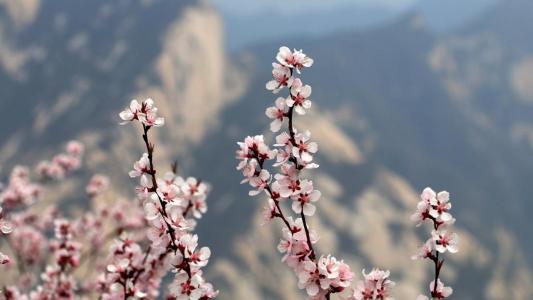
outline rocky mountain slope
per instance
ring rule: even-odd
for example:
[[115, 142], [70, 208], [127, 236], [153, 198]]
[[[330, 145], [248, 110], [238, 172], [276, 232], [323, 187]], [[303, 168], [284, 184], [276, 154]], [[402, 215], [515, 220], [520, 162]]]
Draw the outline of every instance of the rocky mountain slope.
[[[431, 34], [417, 15], [408, 15], [394, 23], [371, 31], [337, 33], [318, 39], [291, 39], [287, 45], [305, 49], [317, 62], [304, 78], [313, 86], [313, 115], [297, 118], [298, 126], [309, 128], [320, 144], [320, 170], [313, 175], [324, 195], [312, 224], [321, 232], [320, 252], [345, 257], [355, 270], [377, 266], [390, 269], [397, 284], [396, 299], [412, 299], [427, 286], [427, 264], [409, 260], [421, 238], [408, 219], [421, 189], [427, 185], [451, 191], [462, 239], [462, 252], [451, 259], [444, 278], [454, 284], [457, 299], [531, 299], [532, 294], [533, 243], [526, 238], [532, 233], [527, 221], [533, 185], [528, 184], [533, 175], [531, 107], [529, 86], [531, 46], [520, 32], [533, 31], [533, 25], [519, 7], [528, 1], [509, 0], [459, 32], [441, 38]], [[213, 186], [209, 211], [199, 228], [202, 243], [212, 247], [214, 255], [209, 276], [222, 291], [220, 299], [300, 299], [303, 295], [295, 288], [293, 275], [285, 269], [275, 248], [279, 226], [260, 226], [261, 200], [248, 198], [233, 159], [236, 141], [269, 128], [263, 111], [273, 98], [263, 87], [270, 74], [269, 63], [282, 41], [259, 44], [229, 59], [224, 53], [220, 18], [205, 2], [193, 1], [132, 0], [79, 2], [26, 0], [20, 1], [0, 1], [0, 102], [6, 113], [0, 127], [0, 171], [3, 177], [15, 161], [30, 163], [54, 153], [65, 140], [79, 138], [88, 145], [87, 170], [71, 189], [81, 190], [84, 178], [94, 172], [109, 173], [120, 194], [129, 194], [134, 184], [124, 176], [142, 149], [138, 133], [130, 127], [119, 127], [116, 113], [132, 98], [154, 97], [168, 124], [157, 133], [159, 165], [178, 158], [182, 170], [209, 181]], [[63, 206], [78, 206], [81, 202], [75, 194], [63, 197]]]

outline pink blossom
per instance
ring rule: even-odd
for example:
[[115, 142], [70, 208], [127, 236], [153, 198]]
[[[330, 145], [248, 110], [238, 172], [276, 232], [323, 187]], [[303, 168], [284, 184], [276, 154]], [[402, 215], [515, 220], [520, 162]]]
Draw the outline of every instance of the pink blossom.
[[251, 178], [250, 179], [250, 184], [255, 190], [250, 191], [248, 195], [253, 196], [260, 194], [259, 193], [265, 189], [270, 181], [271, 177], [268, 171], [264, 169], [260, 171], [258, 175]]
[[301, 188], [301, 182], [298, 177], [298, 171], [293, 164], [285, 164], [281, 166], [281, 174], [275, 174], [276, 183], [279, 187], [279, 192], [282, 198], [287, 198], [291, 196], [296, 195], [300, 192]]
[[[449, 287], [445, 287], [440, 280], [439, 276], [445, 260], [439, 258], [439, 254], [443, 254], [447, 252], [452, 253], [458, 252], [458, 246], [459, 238], [457, 234], [445, 229], [456, 221], [449, 212], [452, 206], [449, 200], [449, 193], [445, 191], [436, 193], [429, 187], [424, 189], [421, 196], [421, 200], [418, 204], [417, 211], [412, 217], [419, 225], [426, 220], [432, 223], [433, 228], [430, 239], [420, 248], [418, 253], [412, 259], [427, 258], [435, 265], [435, 276], [437, 283], [435, 288], [435, 279], [430, 283], [431, 299], [442, 299], [450, 296], [453, 290]], [[417, 300], [430, 299], [424, 295], [419, 295]]]
[[84, 153], [84, 146], [81, 142], [74, 140], [69, 142], [68, 142], [66, 146], [66, 152], [70, 155], [74, 157], [82, 157]]
[[372, 271], [367, 274], [363, 271], [364, 281], [359, 281], [356, 286], [351, 299], [356, 300], [373, 300], [378, 299], [389, 300], [393, 300], [391, 293], [393, 286], [394, 288], [395, 283], [389, 279], [390, 272], [374, 268]]
[[5, 219], [4, 215], [2, 214], [3, 210], [3, 209], [0, 205], [0, 232], [2, 232], [4, 234], [8, 234], [12, 232], [13, 230], [13, 225], [12, 223]]
[[287, 98], [286, 103], [288, 107], [293, 107], [298, 114], [303, 115], [306, 113], [306, 109], [310, 108], [312, 104], [311, 100], [308, 99], [311, 94], [312, 90], [311, 86], [307, 85], [303, 85], [302, 81], [298, 78], [294, 80], [294, 81], [290, 89], [291, 96]]
[[294, 212], [300, 214], [303, 210], [304, 215], [309, 216], [314, 215], [316, 208], [312, 203], [318, 201], [321, 196], [320, 191], [314, 190], [312, 181], [308, 180], [302, 180], [300, 185], [300, 189], [298, 194], [294, 194], [290, 197], [293, 199], [292, 208]]
[[424, 259], [432, 256], [432, 252], [434, 249], [434, 241], [431, 239], [429, 239], [421, 246], [417, 254], [416, 254], [411, 257], [413, 260], [420, 259]]
[[0, 265], [9, 264], [11, 261], [11, 259], [6, 255], [1, 252], [0, 253]]
[[298, 272], [298, 287], [301, 289], [305, 289], [309, 296], [314, 296], [318, 294], [320, 287], [320, 275], [316, 265], [313, 261], [307, 260], [301, 264], [301, 268]]
[[143, 154], [139, 160], [134, 163], [133, 170], [129, 172], [129, 176], [133, 178], [138, 177], [144, 174], [149, 174], [150, 171], [149, 166], [150, 162], [148, 157], [148, 153], [143, 153]]
[[430, 282], [430, 289], [432, 297], [438, 299], [443, 299], [449, 297], [453, 292], [453, 288], [449, 287], [444, 286], [444, 285], [440, 279], [438, 279], [436, 289], [435, 288], [435, 281]]
[[142, 176], [141, 174], [139, 186], [136, 187], [137, 198], [142, 201], [145, 201], [149, 196], [150, 192], [152, 189], [152, 183], [144, 173]]
[[128, 108], [127, 108], [119, 114], [120, 118], [125, 122], [121, 123], [124, 124], [128, 122], [129, 121], [137, 120], [139, 119], [139, 115], [141, 112], [142, 107], [136, 99], [135, 99], [133, 100], [132, 100]]
[[448, 212], [452, 206], [449, 200], [449, 192], [443, 191], [438, 193], [436, 197], [430, 199], [430, 203], [431, 207], [430, 214], [433, 218], [437, 219], [443, 222], [449, 222], [453, 219], [452, 215]]
[[266, 116], [273, 120], [270, 125], [270, 128], [272, 132], [278, 132], [280, 129], [286, 116], [287, 110], [286, 102], [285, 98], [281, 97], [278, 97], [275, 102], [275, 106], [271, 107], [268, 107], [265, 112]]
[[263, 225], [270, 222], [273, 219], [278, 216], [277, 208], [273, 199], [269, 199], [268, 202], [268, 206], [265, 206], [263, 210], [263, 218], [264, 222], [261, 224]]
[[294, 79], [293, 79], [291, 71], [289, 67], [276, 63], [272, 63], [273, 68], [272, 73], [274, 79], [266, 83], [266, 89], [273, 91], [274, 94], [278, 93], [282, 88], [286, 86], [290, 87]]
[[309, 130], [304, 133], [299, 133], [295, 135], [295, 144], [293, 148], [292, 154], [297, 158], [301, 159], [305, 163], [310, 163], [313, 159], [313, 155], [318, 151], [318, 145], [314, 142], [309, 142], [310, 136]]
[[162, 117], [158, 117], [157, 114], [158, 109], [154, 105], [154, 101], [151, 99], [147, 99], [141, 104], [135, 99], [131, 101], [130, 106], [123, 111], [119, 113], [119, 117], [123, 120], [122, 125], [131, 121], [137, 120], [149, 127], [153, 126], [158, 127], [164, 125], [164, 120]]
[[454, 253], [458, 252], [458, 246], [459, 238], [457, 234], [453, 233], [443, 230], [438, 231], [434, 230], [432, 233], [432, 238], [435, 244], [435, 248], [438, 252], [443, 253], [447, 252]]
[[292, 51], [286, 46], [279, 47], [279, 51], [276, 57], [277, 61], [284, 66], [291, 68], [295, 68], [299, 74], [300, 70], [304, 67], [311, 67], [313, 63], [313, 59], [310, 58], [305, 55], [302, 50], [297, 51], [297, 50]]
[[92, 198], [97, 196], [104, 192], [108, 187], [109, 185], [109, 178], [106, 176], [99, 174], [95, 174], [90, 180], [87, 186], [86, 187], [86, 193]]

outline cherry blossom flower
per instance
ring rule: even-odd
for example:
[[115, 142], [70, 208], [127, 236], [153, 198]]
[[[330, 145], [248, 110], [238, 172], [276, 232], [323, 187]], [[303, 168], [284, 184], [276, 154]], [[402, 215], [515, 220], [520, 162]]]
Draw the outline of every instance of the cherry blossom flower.
[[137, 120], [139, 119], [139, 114], [143, 112], [141, 112], [142, 107], [136, 99], [135, 99], [130, 102], [130, 104], [128, 108], [127, 108], [119, 114], [120, 118], [125, 122], [121, 123], [124, 124], [130, 121]]
[[0, 253], [0, 265], [9, 264], [11, 261], [11, 259], [6, 255], [1, 252]]
[[443, 191], [438, 193], [436, 197], [431, 198], [429, 201], [431, 206], [430, 215], [434, 218], [439, 220], [443, 222], [448, 222], [453, 219], [452, 215], [448, 212], [451, 208], [452, 205], [449, 201], [449, 192]]
[[429, 239], [421, 246], [417, 254], [416, 254], [411, 257], [413, 260], [420, 259], [424, 259], [432, 256], [432, 252], [434, 249], [434, 241], [431, 239]]
[[313, 159], [313, 155], [318, 151], [318, 145], [314, 142], [309, 142], [310, 136], [310, 132], [306, 131], [305, 133], [299, 133], [295, 135], [295, 144], [292, 152], [295, 157], [301, 159], [305, 163], [310, 163]]
[[171, 203], [175, 202], [179, 204], [183, 203], [183, 199], [179, 197], [181, 192], [179, 187], [176, 185], [172, 183], [169, 184], [162, 180], [159, 180], [158, 185], [158, 187], [156, 191], [158, 195], [154, 194], [152, 197], [156, 200], [157, 200], [159, 196], [160, 198], [167, 202]]
[[287, 46], [283, 46], [279, 48], [279, 52], [276, 56], [277, 61], [282, 65], [291, 68], [295, 68], [299, 74], [300, 70], [304, 67], [311, 67], [314, 61], [310, 58], [305, 55], [302, 50], [296, 51], [298, 50], [291, 51]]
[[142, 175], [150, 173], [149, 166], [150, 161], [149, 163], [148, 153], [143, 153], [140, 159], [134, 163], [133, 170], [129, 172], [129, 176], [133, 178], [138, 177]]
[[316, 208], [312, 203], [318, 201], [321, 196], [320, 191], [314, 190], [312, 181], [308, 180], [302, 180], [300, 185], [300, 189], [298, 194], [294, 194], [290, 197], [293, 199], [292, 208], [295, 213], [302, 213], [307, 216], [311, 216], [314, 215]]
[[152, 183], [145, 174], [144, 174], [140, 176], [140, 181], [139, 186], [136, 187], [136, 191], [137, 197], [139, 200], [144, 201], [148, 199], [150, 194], [150, 192], [152, 189]]
[[367, 275], [363, 269], [364, 280], [358, 282], [354, 291], [351, 299], [356, 300], [375, 300], [379, 299], [388, 300], [393, 300], [391, 293], [393, 286], [394, 288], [395, 283], [387, 278], [390, 276], [390, 272], [375, 268], [371, 271]]
[[271, 91], [275, 94], [279, 92], [284, 86], [290, 87], [294, 79], [292, 76], [291, 70], [289, 67], [276, 63], [272, 63], [273, 68], [272, 73], [274, 79], [267, 82], [266, 85], [266, 89]]
[[70, 141], [65, 148], [66, 151], [64, 153], [60, 153], [54, 156], [51, 161], [41, 161], [37, 166], [37, 171], [41, 177], [48, 179], [53, 179], [57, 180], [62, 179], [67, 175], [80, 168], [83, 155], [84, 151], [84, 145], [77, 141]]
[[435, 281], [430, 282], [430, 290], [433, 298], [439, 299], [443, 299], [449, 297], [453, 292], [453, 288], [449, 287], [444, 286], [444, 285], [440, 279], [439, 280], [438, 278], [436, 288], [435, 285]]
[[99, 195], [107, 189], [109, 185], [109, 179], [107, 176], [99, 174], [95, 174], [90, 180], [87, 186], [86, 187], [86, 193], [92, 198], [93, 198]]
[[274, 218], [279, 216], [275, 203], [273, 199], [269, 199], [268, 201], [268, 205], [264, 207], [263, 212], [263, 221], [262, 225], [266, 225], [265, 224], [270, 222]]
[[432, 233], [432, 237], [435, 244], [435, 250], [441, 253], [445, 253], [447, 251], [454, 253], [458, 252], [458, 246], [459, 238], [457, 234], [453, 233], [443, 230], [438, 231], [434, 230]]
[[290, 89], [291, 96], [287, 98], [286, 103], [288, 107], [294, 107], [294, 109], [298, 114], [303, 115], [306, 113], [306, 109], [310, 108], [312, 104], [311, 100], [308, 99], [311, 94], [312, 90], [311, 86], [307, 85], [303, 85], [302, 81], [298, 78], [294, 80], [294, 81]]
[[418, 203], [416, 212], [411, 216], [411, 220], [416, 223], [417, 228], [418, 227], [422, 224], [424, 220], [428, 219], [430, 216], [430, 211], [431, 207], [429, 202], [423, 200]]
[[313, 296], [317, 295], [320, 289], [320, 275], [317, 266], [314, 262], [308, 260], [304, 261], [298, 275], [298, 287], [301, 289], [305, 289], [309, 296]]
[[148, 99], [144, 100], [141, 104], [135, 99], [131, 101], [130, 106], [120, 113], [119, 116], [123, 121], [121, 124], [125, 124], [132, 121], [137, 120], [144, 124], [145, 126], [152, 127], [152, 126], [159, 127], [164, 125], [164, 118], [158, 117], [157, 113], [158, 109], [155, 107], [153, 99]]
[[[448, 192], [444, 191], [437, 193], [428, 187], [424, 189], [421, 195], [421, 200], [417, 206], [417, 210], [411, 218], [419, 226], [425, 221], [430, 222], [433, 228], [431, 236], [419, 250], [417, 254], [412, 257], [414, 259], [428, 259], [433, 262], [435, 269], [435, 276], [437, 283], [435, 286], [435, 279], [431, 282], [430, 287], [431, 297], [434, 299], [442, 299], [447, 297], [452, 293], [452, 289], [443, 285], [439, 278], [444, 262], [445, 261], [438, 256], [448, 252], [452, 254], [458, 252], [458, 246], [459, 238], [457, 234], [450, 232], [447, 228], [456, 221], [449, 212], [452, 206], [449, 201], [450, 197]], [[430, 299], [424, 295], [419, 295], [417, 300]]]
[[4, 216], [2, 213], [3, 209], [0, 205], [0, 232], [2, 232], [4, 234], [8, 234], [12, 232], [13, 230], [13, 224], [4, 218]]
[[265, 113], [267, 117], [268, 117], [274, 120], [270, 123], [270, 128], [272, 132], [278, 132], [280, 129], [286, 116], [287, 111], [287, 107], [285, 98], [281, 97], [278, 97], [275, 102], [275, 106], [267, 108]]
[[250, 191], [248, 195], [253, 196], [257, 195], [265, 189], [270, 181], [271, 177], [268, 171], [264, 169], [260, 171], [258, 175], [251, 178], [250, 179], [250, 184], [255, 190]]

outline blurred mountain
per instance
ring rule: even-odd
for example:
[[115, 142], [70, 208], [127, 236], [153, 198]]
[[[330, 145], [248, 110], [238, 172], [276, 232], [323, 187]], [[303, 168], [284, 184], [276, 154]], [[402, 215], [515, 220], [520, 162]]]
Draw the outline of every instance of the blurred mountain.
[[259, 42], [267, 40], [277, 40], [298, 35], [309, 36], [321, 36], [338, 30], [361, 29], [386, 21], [398, 14], [397, 10], [379, 5], [345, 3], [339, 7], [335, 6], [321, 9], [293, 11], [289, 12], [280, 10], [262, 11], [241, 14], [230, 11], [222, 12], [224, 19], [224, 31], [226, 35], [226, 46], [231, 51], [236, 51]]
[[474, 19], [478, 18], [483, 12], [490, 9], [499, 2], [506, 1], [504, 0], [472, 0], [468, 1], [454, 0], [443, 1], [435, 0], [420, 0], [414, 5], [414, 9], [421, 14], [428, 20], [428, 27], [435, 32], [449, 32], [458, 29]]
[[340, 31], [366, 30], [396, 22], [408, 11], [415, 11], [423, 17], [428, 30], [437, 34], [446, 34], [463, 26], [502, 0], [472, 0], [468, 1], [454, 0], [443, 1], [437, 0], [402, 1], [345, 1], [313, 2], [306, 1], [285, 3], [261, 2], [251, 3], [245, 0], [223, 1], [214, 1], [224, 20], [224, 32], [226, 36], [225, 42], [227, 49], [232, 52], [239, 51], [255, 43], [290, 38], [298, 35], [316, 38]]
[[[368, 30], [339, 32], [317, 37], [297, 37], [281, 41], [261, 42], [230, 57], [224, 53], [222, 23], [218, 14], [203, 1], [132, 0], [76, 2], [70, 1], [8, 0], [0, 3], [0, 104], [5, 112], [0, 130], [0, 169], [3, 179], [16, 161], [31, 164], [58, 151], [61, 143], [77, 137], [87, 144], [87, 169], [69, 190], [82, 190], [84, 181], [94, 172], [108, 173], [116, 184], [116, 193], [132, 195], [134, 183], [124, 176], [143, 150], [138, 131], [130, 126], [119, 127], [117, 113], [133, 98], [153, 97], [166, 118], [166, 126], [156, 131], [157, 164], [163, 167], [177, 157], [183, 173], [198, 176], [213, 184], [209, 212], [199, 225], [201, 243], [212, 247], [214, 255], [208, 275], [222, 292], [220, 299], [301, 299], [293, 274], [284, 267], [276, 250], [279, 225], [260, 226], [263, 199], [249, 199], [246, 186], [239, 186], [240, 176], [235, 170], [235, 142], [250, 134], [265, 132], [269, 125], [263, 110], [276, 98], [263, 88], [270, 75], [270, 64], [280, 44], [301, 48], [316, 60], [315, 66], [303, 74], [304, 81], [314, 86], [312, 116], [297, 117], [297, 127], [309, 128], [320, 145], [319, 170], [311, 173], [323, 194], [318, 216], [310, 220], [321, 236], [319, 251], [345, 258], [356, 271], [374, 266], [390, 269], [397, 284], [397, 299], [412, 299], [428, 287], [429, 265], [409, 260], [424, 236], [408, 221], [422, 187], [450, 190], [462, 242], [460, 255], [450, 256], [444, 279], [454, 285], [456, 299], [532, 299], [533, 245], [528, 217], [533, 205], [528, 196], [533, 194], [532, 176], [533, 124], [527, 118], [532, 115], [533, 42], [528, 41], [533, 24], [527, 13], [532, 7], [528, 1], [511, 0], [500, 3], [464, 27], [444, 36], [436, 36], [419, 13], [410, 13], [390, 24]], [[84, 205], [78, 194], [64, 195], [62, 205]]]

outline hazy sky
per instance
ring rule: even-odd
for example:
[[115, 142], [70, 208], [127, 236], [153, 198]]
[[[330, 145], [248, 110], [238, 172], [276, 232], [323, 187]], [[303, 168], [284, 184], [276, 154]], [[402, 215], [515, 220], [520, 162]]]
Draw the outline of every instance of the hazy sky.
[[215, 5], [227, 13], [244, 14], [253, 13], [262, 10], [273, 10], [284, 11], [290, 13], [297, 11], [313, 10], [320, 9], [357, 4], [372, 5], [378, 5], [396, 9], [401, 9], [409, 7], [418, 0], [211, 0]]

